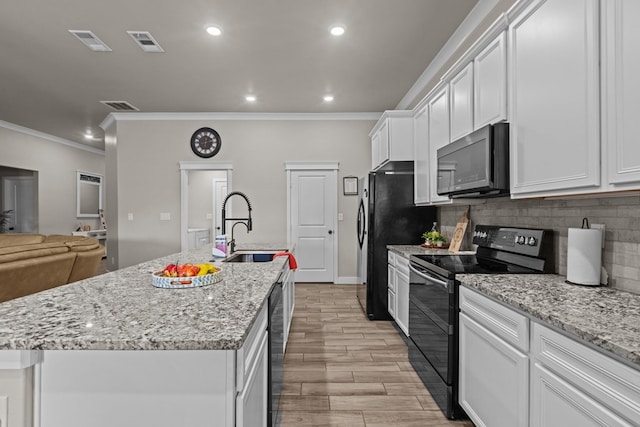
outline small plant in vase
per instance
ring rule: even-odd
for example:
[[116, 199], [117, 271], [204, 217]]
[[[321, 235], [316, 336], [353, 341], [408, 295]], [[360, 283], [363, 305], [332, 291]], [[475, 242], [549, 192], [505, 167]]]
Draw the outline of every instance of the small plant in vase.
[[425, 241], [425, 245], [428, 246], [443, 247], [447, 242], [447, 238], [438, 231], [431, 231], [423, 233], [422, 237]]

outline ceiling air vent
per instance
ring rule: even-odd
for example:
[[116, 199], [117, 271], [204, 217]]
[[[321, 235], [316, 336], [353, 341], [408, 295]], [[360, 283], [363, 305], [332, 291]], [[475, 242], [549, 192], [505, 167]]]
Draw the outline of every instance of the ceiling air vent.
[[95, 51], [106, 52], [113, 50], [109, 47], [93, 33], [91, 31], [81, 30], [70, 30], [68, 31], [77, 38], [84, 44], [92, 50]]
[[127, 31], [127, 32], [145, 52], [165, 52], [162, 48], [153, 37], [149, 32], [141, 31]]
[[125, 101], [101, 101], [99, 102], [107, 106], [116, 111], [138, 111], [140, 110], [129, 103]]

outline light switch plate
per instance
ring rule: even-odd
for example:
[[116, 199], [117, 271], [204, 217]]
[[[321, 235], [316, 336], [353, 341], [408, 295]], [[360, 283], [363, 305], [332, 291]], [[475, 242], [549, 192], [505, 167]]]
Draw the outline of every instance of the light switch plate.
[[160, 220], [165, 221], [167, 221], [171, 219], [171, 217], [170, 213], [165, 212], [161, 212], [160, 215]]
[[129, 221], [133, 221], [133, 213], [129, 213], [128, 212], [127, 217]]
[[343, 213], [338, 213], [338, 221], [342, 221], [344, 220], [344, 216]]
[[213, 214], [211, 213], [207, 213], [206, 215], [206, 219], [208, 220], [213, 219]]

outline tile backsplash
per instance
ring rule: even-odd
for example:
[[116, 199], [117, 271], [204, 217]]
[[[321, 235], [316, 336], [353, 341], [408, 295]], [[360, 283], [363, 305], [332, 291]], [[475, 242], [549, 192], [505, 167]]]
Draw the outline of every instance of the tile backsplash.
[[[556, 272], [561, 275], [566, 275], [568, 228], [580, 228], [584, 217], [588, 218], [590, 224], [605, 224], [605, 246], [603, 252], [603, 266], [608, 274], [608, 285], [614, 288], [640, 294], [640, 196], [635, 196], [557, 200], [530, 199], [526, 200], [512, 200], [508, 198], [487, 199], [485, 203], [470, 206], [469, 222], [463, 243], [463, 249], [472, 249], [471, 234], [476, 224], [511, 226], [552, 229], [554, 233], [554, 244]], [[466, 205], [444, 206], [438, 209], [441, 231], [450, 237], [459, 218], [463, 215]]]

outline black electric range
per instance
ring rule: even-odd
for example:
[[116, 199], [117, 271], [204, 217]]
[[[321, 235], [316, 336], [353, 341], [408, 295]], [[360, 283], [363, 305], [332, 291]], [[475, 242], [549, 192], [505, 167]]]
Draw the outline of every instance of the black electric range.
[[455, 280], [457, 274], [520, 274], [549, 273], [554, 271], [553, 236], [551, 230], [477, 225], [473, 234], [473, 243], [478, 246], [475, 254], [411, 255], [410, 261], [409, 342], [409, 358], [412, 365], [427, 387], [445, 415], [451, 419], [464, 417], [464, 412], [458, 405], [458, 324], [459, 305], [458, 298], [459, 282]]

